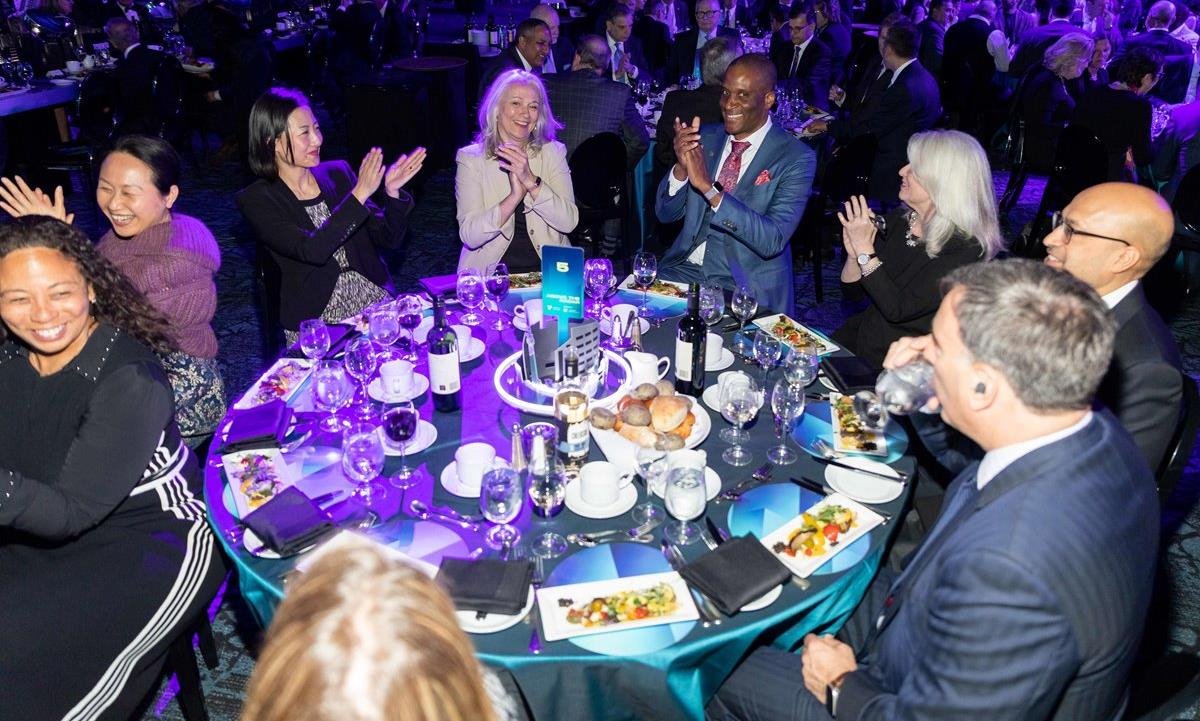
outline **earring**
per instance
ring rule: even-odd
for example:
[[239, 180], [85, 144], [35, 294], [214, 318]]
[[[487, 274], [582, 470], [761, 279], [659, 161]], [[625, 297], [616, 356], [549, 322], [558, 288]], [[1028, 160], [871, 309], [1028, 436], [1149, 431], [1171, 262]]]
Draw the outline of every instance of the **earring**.
[[981, 382], [976, 384], [973, 391], [977, 394], [981, 394], [986, 392], [986, 387], [984, 383]]

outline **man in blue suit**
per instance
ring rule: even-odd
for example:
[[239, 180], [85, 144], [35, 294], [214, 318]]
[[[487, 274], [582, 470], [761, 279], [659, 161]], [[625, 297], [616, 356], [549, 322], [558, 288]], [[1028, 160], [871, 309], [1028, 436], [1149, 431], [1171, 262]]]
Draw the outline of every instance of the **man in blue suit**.
[[899, 362], [922, 356], [933, 365], [935, 397], [945, 421], [976, 441], [987, 453], [963, 471], [948, 489], [941, 516], [898, 576], [881, 573], [844, 630], [848, 644], [829, 636], [808, 636], [799, 656], [768, 648], [754, 652], [721, 688], [708, 708], [710, 719], [889, 719], [1021, 721], [1116, 721], [1125, 713], [1127, 679], [1142, 631], [1154, 573], [1158, 533], [1158, 506], [1150, 471], [1129, 436], [1107, 411], [1092, 411], [1091, 402], [1112, 354], [1115, 325], [1100, 297], [1082, 281], [1031, 260], [1010, 260], [970, 265], [952, 272], [930, 336], [897, 342], [890, 355]]
[[792, 313], [794, 305], [792, 262], [789, 240], [803, 214], [811, 189], [816, 166], [815, 152], [770, 122], [769, 111], [775, 102], [776, 71], [765, 55], [749, 54], [732, 61], [725, 74], [721, 104], [724, 126], [701, 126], [697, 117], [687, 124], [676, 118], [674, 146], [677, 162], [659, 185], [655, 211], [661, 223], [684, 221], [683, 229], [660, 263], [660, 278], [685, 282], [713, 282], [731, 290], [743, 284], [754, 290], [760, 307]]

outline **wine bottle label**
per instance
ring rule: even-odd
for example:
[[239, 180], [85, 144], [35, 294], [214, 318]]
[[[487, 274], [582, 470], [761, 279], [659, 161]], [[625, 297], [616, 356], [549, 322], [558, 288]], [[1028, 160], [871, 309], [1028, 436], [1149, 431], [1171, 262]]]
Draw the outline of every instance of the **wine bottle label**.
[[585, 422], [575, 422], [567, 425], [566, 440], [566, 446], [568, 450], [575, 450], [582, 446], [585, 450], [589, 444], [590, 439], [589, 434], [589, 424]]
[[430, 378], [434, 393], [443, 395], [457, 393], [461, 385], [459, 360], [457, 354], [437, 354], [431, 353], [427, 356], [429, 360]]
[[686, 381], [691, 381], [692, 343], [677, 339], [675, 346], [675, 360], [676, 376], [679, 380]]

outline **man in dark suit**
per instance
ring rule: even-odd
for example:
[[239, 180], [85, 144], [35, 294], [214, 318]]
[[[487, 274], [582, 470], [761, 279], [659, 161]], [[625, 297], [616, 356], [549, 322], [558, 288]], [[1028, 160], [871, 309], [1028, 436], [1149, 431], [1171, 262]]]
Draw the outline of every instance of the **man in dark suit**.
[[743, 51], [740, 41], [726, 37], [719, 36], [707, 42], [702, 51], [702, 64], [703, 84], [697, 89], [678, 88], [666, 94], [656, 130], [655, 157], [657, 166], [665, 171], [677, 161], [674, 150], [675, 121], [699, 117], [702, 126], [722, 122], [723, 118], [720, 103], [723, 90], [722, 81], [727, 68]]
[[[1158, 507], [1150, 472], [1127, 433], [1107, 411], [1093, 411], [1090, 403], [1112, 353], [1114, 328], [1106, 307], [1085, 283], [1032, 261], [1019, 259], [969, 265], [952, 272], [930, 336], [896, 342], [888, 357], [892, 368], [922, 356], [933, 366], [936, 402], [945, 421], [978, 443], [987, 454], [964, 470], [948, 488], [940, 517], [899, 575], [883, 570], [842, 632], [844, 640], [809, 634], [800, 656], [770, 647], [755, 651], [721, 687], [708, 708], [710, 719], [987, 719], [991, 721], [1113, 721], [1123, 716], [1128, 681], [1149, 603], [1158, 542]], [[1037, 543], [1047, 527], [1062, 544]]]
[[142, 44], [137, 26], [123, 15], [108, 19], [105, 29], [116, 63], [113, 86], [117, 95], [114, 105], [115, 116], [119, 124], [117, 130], [120, 134], [137, 133], [155, 135], [164, 130], [163, 123], [171, 119], [168, 115], [173, 107], [172, 98], [178, 99], [179, 74], [171, 71], [178, 68], [178, 62], [159, 51]]
[[1150, 7], [1146, 20], [1147, 31], [1128, 37], [1117, 56], [1119, 57], [1134, 47], [1148, 47], [1161, 53], [1164, 58], [1163, 75], [1151, 93], [1165, 102], [1175, 104], [1183, 102], [1191, 76], [1193, 61], [1193, 51], [1188, 43], [1171, 35], [1168, 29], [1175, 16], [1175, 8], [1170, 0], [1160, 0]]
[[670, 84], [678, 83], [681, 77], [689, 75], [700, 79], [700, 49], [713, 37], [722, 36], [735, 38], [739, 37], [736, 31], [718, 26], [720, 7], [718, 0], [696, 0], [694, 11], [696, 27], [676, 34], [663, 75], [663, 82]]
[[852, 48], [851, 27], [849, 21], [842, 18], [842, 10], [836, 0], [816, 0], [814, 7], [814, 15], [816, 22], [816, 36], [832, 50], [832, 79], [834, 83], [845, 83], [849, 59]]
[[667, 25], [657, 20], [645, 11], [645, 0], [632, 0], [629, 4], [634, 13], [634, 22], [631, 36], [638, 41], [642, 48], [648, 69], [654, 77], [661, 78], [671, 49], [671, 34]]
[[494, 58], [481, 75], [478, 95], [481, 99], [497, 76], [506, 71], [514, 69], [522, 69], [539, 75], [543, 65], [550, 52], [549, 30], [546, 24], [539, 19], [529, 18], [520, 22], [516, 29], [517, 40]]
[[791, 313], [794, 306], [793, 279], [790, 239], [805, 209], [817, 165], [814, 151], [771, 122], [768, 112], [775, 102], [775, 72], [770, 60], [760, 54], [747, 54], [734, 60], [725, 73], [721, 103], [724, 125], [701, 128], [698, 117], [677, 125], [674, 146], [678, 161], [659, 185], [655, 207], [658, 220], [666, 224], [683, 219], [684, 227], [659, 264], [659, 276], [665, 280], [715, 283], [732, 290], [744, 284], [753, 290], [761, 306]]
[[1042, 63], [1045, 50], [1066, 35], [1080, 30], [1069, 21], [1075, 6], [1074, 0], [1054, 0], [1050, 6], [1050, 20], [1048, 24], [1033, 28], [1020, 38], [1018, 48], [1009, 66], [1009, 72], [1012, 77], [1019, 79], [1032, 67]]
[[799, 88], [806, 103], [826, 110], [829, 106], [828, 94], [831, 83], [831, 52], [826, 45], [814, 37], [815, 27], [811, 5], [795, 5], [790, 13], [789, 24], [791, 42], [771, 56], [780, 82], [790, 88]]
[[919, 59], [922, 65], [936, 78], [941, 78], [944, 46], [944, 38], [948, 28], [958, 20], [958, 0], [931, 0], [929, 16], [918, 25], [921, 37]]
[[135, 24], [143, 41], [149, 43], [159, 43], [162, 39], [161, 34], [150, 15], [149, 8], [132, 0], [108, 0], [103, 7], [103, 16], [105, 21], [115, 18], [125, 18]]
[[561, 72], [566, 72], [570, 69], [575, 53], [575, 49], [570, 39], [560, 33], [561, 22], [556, 9], [549, 5], [539, 4], [531, 10], [530, 17], [545, 22], [549, 31], [549, 39], [551, 51], [547, 56], [542, 67], [543, 74], [555, 74]]
[[900, 180], [898, 175], [900, 168], [907, 164], [907, 142], [914, 133], [932, 128], [942, 114], [937, 83], [916, 58], [918, 38], [916, 26], [904, 17], [880, 26], [879, 43], [882, 54], [882, 63], [879, 73], [864, 92], [861, 100], [848, 104], [847, 118], [815, 122], [810, 125], [811, 132], [827, 131], [840, 144], [870, 133], [877, 140], [877, 149], [868, 186], [871, 198], [887, 204], [897, 202]]
[[612, 80], [631, 85], [645, 73], [648, 80], [652, 75], [639, 41], [632, 36], [633, 22], [633, 13], [629, 6], [615, 2], [608, 10], [605, 16], [605, 37], [610, 53], [610, 74]]
[[1001, 104], [1004, 84], [996, 76], [1008, 69], [1009, 58], [1007, 40], [1002, 32], [992, 23], [997, 9], [993, 0], [980, 0], [967, 18], [955, 24], [946, 32], [944, 40], [944, 69], [941, 86], [943, 103], [958, 129], [972, 134], [986, 143], [990, 138], [989, 114]]
[[564, 125], [557, 138], [566, 145], [568, 158], [584, 141], [601, 133], [610, 132], [620, 135], [625, 143], [628, 167], [633, 168], [648, 149], [649, 136], [644, 123], [636, 108], [630, 86], [610, 80], [606, 71], [609, 66], [608, 46], [603, 39], [595, 35], [587, 35], [580, 38], [579, 45], [570, 70], [544, 78], [550, 106], [556, 117]]

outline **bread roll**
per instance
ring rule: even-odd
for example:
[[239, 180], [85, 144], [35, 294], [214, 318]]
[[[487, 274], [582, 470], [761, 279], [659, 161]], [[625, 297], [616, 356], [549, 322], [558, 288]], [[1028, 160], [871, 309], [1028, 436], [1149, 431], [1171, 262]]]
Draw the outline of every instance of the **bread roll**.
[[616, 423], [617, 417], [612, 411], [604, 408], [593, 408], [590, 413], [590, 421], [592, 426], [598, 429], [612, 429]]
[[647, 407], [640, 404], [632, 404], [621, 411], [620, 416], [621, 421], [625, 424], [644, 427], [650, 425], [652, 421], [652, 413]]
[[641, 447], [650, 448], [654, 448], [660, 437], [660, 435], [647, 426], [638, 426], [625, 424], [619, 427], [618, 433], [623, 437]]
[[684, 439], [674, 433], [660, 434], [655, 447], [657, 450], [668, 451], [681, 450], [685, 445]]
[[631, 395], [636, 399], [642, 401], [648, 401], [658, 396], [659, 392], [658, 388], [654, 385], [649, 383], [642, 383], [633, 389]]
[[694, 414], [689, 411], [684, 421], [677, 427], [669, 431], [669, 435], [674, 435], [684, 440], [691, 434], [696, 419]]
[[649, 402], [648, 406], [651, 417], [650, 424], [656, 430], [662, 432], [671, 431], [684, 421], [690, 410], [690, 403], [687, 398], [679, 396], [660, 396]]
[[673, 382], [667, 379], [663, 379], [658, 381], [655, 385], [658, 391], [658, 394], [664, 396], [671, 396], [676, 395], [676, 393]]

